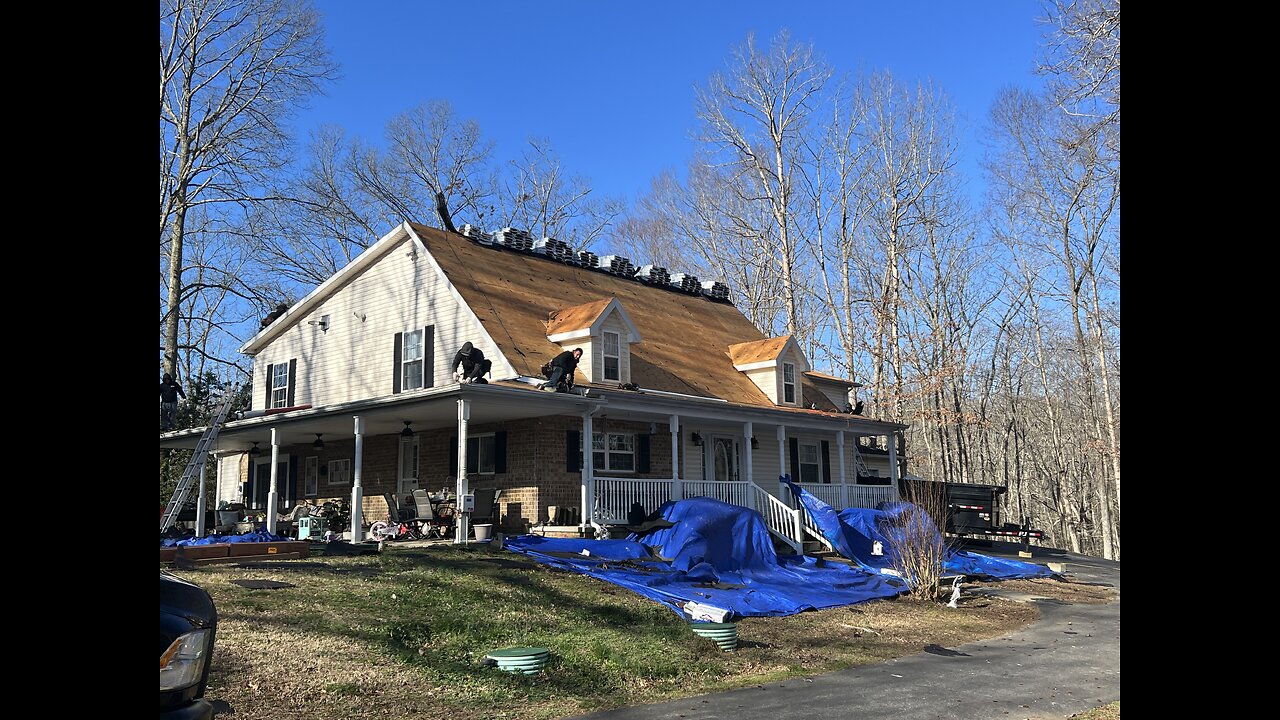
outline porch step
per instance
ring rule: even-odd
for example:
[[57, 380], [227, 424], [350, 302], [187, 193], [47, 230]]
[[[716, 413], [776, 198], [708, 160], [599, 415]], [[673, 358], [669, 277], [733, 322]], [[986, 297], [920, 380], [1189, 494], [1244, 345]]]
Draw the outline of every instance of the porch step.
[[802, 542], [804, 554], [809, 555], [816, 555], [829, 552], [825, 544], [816, 540], [806, 540]]

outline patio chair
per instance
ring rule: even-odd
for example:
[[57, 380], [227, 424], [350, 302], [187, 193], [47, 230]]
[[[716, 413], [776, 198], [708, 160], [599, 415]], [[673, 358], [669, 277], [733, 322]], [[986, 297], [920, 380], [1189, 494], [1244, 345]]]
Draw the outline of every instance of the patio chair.
[[420, 523], [420, 529], [427, 538], [434, 537], [444, 538], [452, 526], [452, 521], [444, 519], [436, 515], [427, 490], [415, 490], [413, 494], [418, 512], [417, 522]]
[[494, 520], [497, 506], [496, 502], [502, 491], [496, 488], [478, 488], [473, 491], [474, 497], [474, 508], [470, 515], [472, 523]]

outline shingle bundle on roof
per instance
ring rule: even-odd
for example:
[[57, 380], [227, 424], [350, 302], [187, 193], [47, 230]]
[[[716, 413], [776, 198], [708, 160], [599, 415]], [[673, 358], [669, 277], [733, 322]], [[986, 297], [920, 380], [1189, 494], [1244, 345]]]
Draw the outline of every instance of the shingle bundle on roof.
[[717, 300], [727, 301], [729, 298], [729, 289], [726, 284], [716, 281], [703, 281], [701, 284], [703, 294]]
[[612, 274], [624, 277], [630, 277], [635, 274], [635, 268], [629, 259], [623, 256], [617, 255], [607, 255], [599, 258], [597, 267]]
[[669, 285], [683, 292], [694, 294], [699, 294], [702, 290], [701, 285], [697, 277], [691, 274], [683, 273], [673, 273], [669, 279]]
[[545, 237], [534, 242], [532, 248], [535, 253], [544, 255], [560, 262], [571, 264], [578, 264], [578, 260], [570, 247], [562, 241], [552, 238]]
[[527, 252], [531, 250], [533, 242], [531, 237], [527, 231], [514, 228], [508, 227], [500, 230], [495, 234], [495, 238], [498, 244], [510, 249]]
[[660, 285], [667, 285], [670, 279], [670, 275], [666, 268], [652, 264], [648, 264], [639, 268], [635, 274], [636, 279], [649, 284]]
[[584, 266], [590, 268], [599, 268], [599, 258], [595, 253], [584, 250], [578, 252], [579, 263]]
[[479, 228], [470, 224], [464, 224], [461, 231], [462, 235], [482, 244], [489, 245], [493, 245], [493, 236]]

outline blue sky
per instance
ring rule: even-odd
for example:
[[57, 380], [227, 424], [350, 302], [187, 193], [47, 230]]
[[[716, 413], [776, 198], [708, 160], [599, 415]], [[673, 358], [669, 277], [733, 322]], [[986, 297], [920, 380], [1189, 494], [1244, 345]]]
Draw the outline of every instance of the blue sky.
[[336, 124], [368, 140], [380, 142], [387, 119], [426, 100], [447, 99], [461, 117], [476, 118], [502, 160], [519, 156], [529, 135], [549, 138], [569, 171], [591, 178], [598, 192], [634, 199], [666, 167], [683, 171], [692, 150], [694, 88], [724, 66], [732, 48], [753, 31], [765, 43], [786, 26], [796, 40], [810, 42], [839, 73], [887, 68], [905, 82], [932, 78], [948, 95], [958, 111], [961, 132], [961, 171], [979, 184], [980, 132], [992, 100], [1003, 86], [1040, 86], [1031, 70], [1041, 39], [1039, 3], [1008, 0], [961, 2], [639, 2], [433, 2], [318, 0], [332, 56], [341, 66], [341, 78], [294, 120], [300, 137], [321, 124]]

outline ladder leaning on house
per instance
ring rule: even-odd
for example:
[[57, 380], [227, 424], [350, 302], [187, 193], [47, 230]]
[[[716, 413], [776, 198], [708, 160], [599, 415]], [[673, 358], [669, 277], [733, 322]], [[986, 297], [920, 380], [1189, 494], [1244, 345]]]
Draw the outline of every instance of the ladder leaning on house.
[[163, 533], [173, 526], [189, 494], [193, 484], [203, 471], [209, 450], [212, 446], [237, 394], [237, 387], [234, 386], [225, 392], [221, 404], [210, 425], [200, 439], [189, 461], [161, 518], [159, 531]]

